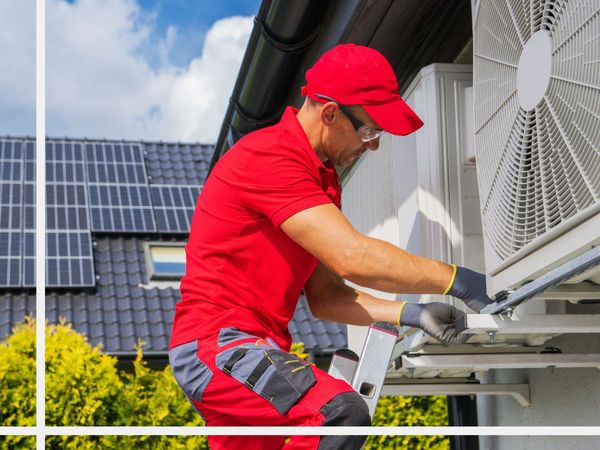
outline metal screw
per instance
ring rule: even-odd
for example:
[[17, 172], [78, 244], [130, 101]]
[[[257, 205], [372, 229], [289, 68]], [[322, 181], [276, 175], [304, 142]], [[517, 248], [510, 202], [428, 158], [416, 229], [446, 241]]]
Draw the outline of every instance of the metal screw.
[[509, 317], [507, 318], [512, 318], [514, 311], [515, 308], [511, 306], [506, 309], [506, 315]]
[[411, 378], [415, 377], [414, 376], [415, 368], [408, 368], [409, 376]]
[[496, 331], [488, 331], [487, 333], [489, 337], [490, 343], [495, 343], [495, 339]]

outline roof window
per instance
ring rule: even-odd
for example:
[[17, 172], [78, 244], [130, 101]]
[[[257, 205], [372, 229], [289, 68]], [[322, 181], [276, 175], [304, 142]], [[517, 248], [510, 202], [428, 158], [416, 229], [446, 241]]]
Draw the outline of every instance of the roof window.
[[181, 242], [176, 243], [166, 242], [146, 242], [144, 245], [144, 251], [146, 259], [146, 263], [149, 280], [179, 280], [185, 273], [185, 243]]

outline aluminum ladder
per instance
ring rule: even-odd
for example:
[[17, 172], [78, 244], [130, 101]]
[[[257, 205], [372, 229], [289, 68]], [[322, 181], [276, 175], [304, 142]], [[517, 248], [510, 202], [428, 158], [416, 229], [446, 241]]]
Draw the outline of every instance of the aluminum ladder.
[[334, 377], [348, 382], [359, 395], [361, 395], [368, 405], [370, 416], [373, 417], [383, 386], [394, 348], [399, 335], [398, 327], [386, 322], [375, 322], [369, 328], [360, 357], [350, 349], [338, 349], [333, 355], [328, 373]]

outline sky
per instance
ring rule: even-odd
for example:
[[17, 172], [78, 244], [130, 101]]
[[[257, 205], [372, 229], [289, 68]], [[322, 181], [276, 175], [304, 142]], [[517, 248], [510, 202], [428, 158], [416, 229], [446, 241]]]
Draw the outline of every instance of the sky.
[[[131, 139], [215, 143], [222, 121], [256, 15], [260, 6], [259, 0], [46, 0], [46, 132], [51, 137]], [[0, 49], [6, 61], [19, 61], [12, 71], [0, 73], [0, 134], [20, 135], [35, 133], [35, 0], [0, 0]]]

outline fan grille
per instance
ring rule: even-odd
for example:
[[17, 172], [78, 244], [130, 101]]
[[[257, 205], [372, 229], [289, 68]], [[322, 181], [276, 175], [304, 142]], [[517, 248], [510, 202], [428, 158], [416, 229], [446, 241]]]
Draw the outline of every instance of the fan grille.
[[[475, 120], [478, 173], [485, 238], [501, 260], [505, 260], [538, 237], [559, 226], [569, 219], [600, 204], [600, 4], [597, 0], [579, 1], [490, 0], [481, 2], [475, 29], [474, 57]], [[551, 42], [551, 69], [549, 86], [539, 103], [529, 111], [520, 106], [517, 93], [517, 76], [520, 56], [528, 40], [538, 31], [548, 32]]]

